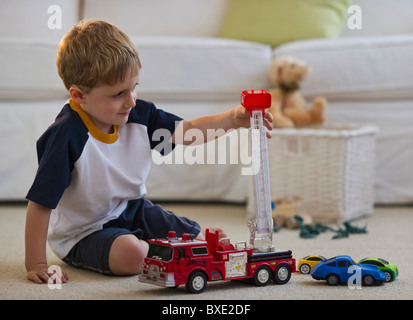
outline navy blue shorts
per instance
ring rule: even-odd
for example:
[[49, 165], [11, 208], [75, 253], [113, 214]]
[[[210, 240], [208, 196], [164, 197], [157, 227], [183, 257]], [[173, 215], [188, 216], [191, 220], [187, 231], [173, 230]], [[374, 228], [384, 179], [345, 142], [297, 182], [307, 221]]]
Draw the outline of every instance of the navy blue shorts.
[[135, 200], [129, 201], [127, 208], [124, 211], [117, 219], [107, 222], [102, 229], [91, 234], [81, 240], [73, 247], [69, 253], [63, 260], [67, 263], [75, 267], [83, 268], [106, 274], [112, 274], [109, 265], [109, 254], [112, 243], [118, 236], [129, 234], [133, 234], [140, 239], [144, 240], [156, 238], [163, 238], [167, 237], [168, 231], [174, 230], [179, 237], [183, 233], [189, 233], [197, 236], [200, 232], [200, 227], [198, 223], [187, 218], [178, 216], [173, 213], [162, 208], [161, 206], [152, 204], [149, 200], [142, 198]]

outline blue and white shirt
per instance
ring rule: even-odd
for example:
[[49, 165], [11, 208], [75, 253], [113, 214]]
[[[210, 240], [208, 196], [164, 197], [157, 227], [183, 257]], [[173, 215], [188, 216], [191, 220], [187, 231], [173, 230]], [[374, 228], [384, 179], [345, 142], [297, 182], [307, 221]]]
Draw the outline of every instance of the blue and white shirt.
[[86, 113], [71, 98], [53, 123], [37, 141], [37, 148], [39, 167], [33, 184], [27, 195], [27, 199], [53, 210], [50, 219], [48, 237], [49, 245], [59, 258], [64, 258], [78, 241], [101, 228], [107, 222], [118, 217], [126, 207], [129, 200], [140, 198], [146, 195], [145, 183], [151, 166], [151, 150], [164, 141], [153, 141], [152, 136], [156, 129], [166, 129], [172, 134], [181, 118], [156, 108], [153, 103], [137, 99], [135, 107], [131, 110], [127, 124], [114, 127], [114, 133], [110, 134], [103, 133], [96, 128]]

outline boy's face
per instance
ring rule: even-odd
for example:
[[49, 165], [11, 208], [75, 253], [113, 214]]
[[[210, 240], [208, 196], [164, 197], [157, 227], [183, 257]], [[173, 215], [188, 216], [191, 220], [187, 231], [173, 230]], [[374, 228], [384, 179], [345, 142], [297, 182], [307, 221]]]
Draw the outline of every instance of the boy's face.
[[136, 93], [135, 88], [139, 80], [139, 70], [136, 72], [131, 71], [125, 78], [125, 80], [114, 85], [99, 85], [95, 87], [87, 93], [83, 93], [83, 97], [82, 101], [77, 101], [81, 106], [82, 110], [86, 112], [96, 127], [103, 132], [108, 133], [113, 133], [113, 125], [121, 125], [127, 122], [131, 109], [135, 107]]

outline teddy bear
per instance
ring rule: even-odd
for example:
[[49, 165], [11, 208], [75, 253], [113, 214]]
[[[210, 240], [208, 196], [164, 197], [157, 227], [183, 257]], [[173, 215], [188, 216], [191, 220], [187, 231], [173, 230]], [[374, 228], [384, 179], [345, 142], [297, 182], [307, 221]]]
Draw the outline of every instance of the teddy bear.
[[324, 121], [324, 114], [327, 103], [326, 99], [321, 96], [315, 97], [310, 108], [307, 106], [307, 102], [299, 89], [299, 85], [306, 77], [310, 73], [311, 69], [305, 62], [290, 56], [282, 56], [273, 59], [269, 69], [269, 77], [273, 86], [269, 91], [272, 97], [272, 103], [269, 109], [274, 118], [273, 125], [275, 128], [298, 127], [307, 126], [315, 124], [322, 124]]

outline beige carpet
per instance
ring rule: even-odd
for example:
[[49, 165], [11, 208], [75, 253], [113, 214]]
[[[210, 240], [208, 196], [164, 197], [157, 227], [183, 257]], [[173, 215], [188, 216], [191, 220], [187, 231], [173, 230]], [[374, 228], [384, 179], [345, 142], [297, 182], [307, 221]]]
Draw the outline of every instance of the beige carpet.
[[[313, 239], [301, 239], [297, 230], [282, 230], [274, 235], [274, 244], [279, 249], [291, 249], [296, 260], [308, 254], [320, 254], [327, 257], [343, 254], [351, 255], [355, 261], [368, 256], [379, 256], [392, 262], [399, 267], [400, 275], [396, 281], [377, 287], [367, 287], [351, 290], [345, 285], [334, 287], [327, 286], [324, 281], [313, 280], [310, 276], [297, 273], [292, 275], [290, 282], [285, 285], [271, 284], [265, 287], [256, 287], [249, 284], [224, 281], [209, 283], [204, 293], [197, 295], [187, 293], [184, 286], [173, 289], [162, 288], [140, 283], [137, 276], [123, 277], [106, 276], [70, 267], [56, 258], [49, 249], [48, 254], [49, 263], [58, 265], [66, 270], [71, 280], [60, 289], [49, 289], [46, 284], [38, 285], [27, 280], [24, 265], [24, 239], [25, 205], [0, 205], [0, 299], [106, 299], [137, 300], [148, 299], [181, 300], [199, 299], [208, 300], [241, 300], [316, 299], [368, 300], [373, 299], [413, 299], [413, 207], [378, 207], [372, 216], [355, 221], [356, 226], [367, 226], [368, 234], [351, 235], [347, 238], [332, 240], [333, 233], [326, 232]], [[219, 226], [224, 228], [233, 242], [249, 239], [249, 232], [246, 226], [246, 211], [244, 206], [223, 204], [164, 204], [165, 208], [194, 219], [204, 226]]]

